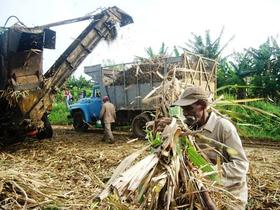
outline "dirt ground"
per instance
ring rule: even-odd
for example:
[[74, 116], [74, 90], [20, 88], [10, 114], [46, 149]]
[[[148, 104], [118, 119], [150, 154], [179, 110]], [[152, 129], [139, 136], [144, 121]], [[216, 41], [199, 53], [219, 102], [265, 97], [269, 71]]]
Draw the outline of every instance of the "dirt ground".
[[[72, 130], [71, 126], [56, 126], [54, 132], [54, 138], [50, 140], [38, 141], [31, 140], [11, 146], [1, 150], [0, 169], [0, 208], [9, 209], [19, 209], [23, 208], [32, 209], [93, 209], [94, 205], [92, 201], [95, 195], [102, 189], [103, 183], [107, 181], [113, 171], [124, 157], [143, 147], [148, 142], [142, 141], [136, 141], [132, 143], [126, 143], [132, 138], [127, 133], [119, 132], [115, 132], [115, 137], [117, 141], [115, 144], [108, 144], [101, 141], [102, 136], [102, 132], [90, 131], [86, 133], [78, 133]], [[280, 209], [280, 151], [277, 149], [246, 147], [245, 149], [250, 162], [250, 170], [248, 175], [249, 181], [249, 202], [248, 209]]]

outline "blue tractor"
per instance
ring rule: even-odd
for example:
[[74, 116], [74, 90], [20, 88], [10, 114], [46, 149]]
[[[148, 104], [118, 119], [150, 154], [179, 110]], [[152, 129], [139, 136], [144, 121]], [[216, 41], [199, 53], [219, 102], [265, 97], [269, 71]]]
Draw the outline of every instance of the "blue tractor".
[[75, 103], [70, 105], [69, 108], [70, 113], [73, 120], [73, 126], [76, 131], [83, 132], [87, 130], [90, 125], [94, 125], [99, 119], [102, 105], [102, 100], [100, 96], [100, 90], [99, 85], [95, 85], [93, 88], [92, 96], [88, 98], [83, 98], [79, 100], [79, 101]]

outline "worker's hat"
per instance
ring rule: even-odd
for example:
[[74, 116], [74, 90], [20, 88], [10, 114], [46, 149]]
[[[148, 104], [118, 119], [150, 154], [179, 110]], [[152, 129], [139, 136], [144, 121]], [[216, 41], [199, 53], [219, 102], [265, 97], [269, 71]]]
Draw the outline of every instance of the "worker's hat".
[[175, 101], [172, 105], [177, 106], [188, 106], [193, 104], [199, 100], [204, 100], [208, 102], [208, 95], [206, 91], [204, 91], [201, 87], [197, 86], [190, 86], [192, 87], [187, 87], [180, 97], [179, 100]]

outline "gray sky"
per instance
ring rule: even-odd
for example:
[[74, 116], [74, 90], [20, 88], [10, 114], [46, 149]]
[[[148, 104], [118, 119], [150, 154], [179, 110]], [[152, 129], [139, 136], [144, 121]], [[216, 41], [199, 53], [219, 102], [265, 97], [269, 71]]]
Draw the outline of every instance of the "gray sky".
[[[223, 39], [224, 44], [231, 37], [235, 34], [235, 38], [230, 44], [225, 53], [229, 54], [235, 51], [242, 51], [242, 49], [250, 47], [257, 47], [262, 43], [270, 36], [276, 37], [279, 33], [280, 7], [280, 1], [276, 0], [175, 0], [170, 1], [156, 0], [0, 0], [0, 25], [3, 26], [7, 18], [11, 15], [16, 15], [25, 25], [32, 26], [41, 25], [66, 19], [78, 17], [94, 11], [98, 8], [103, 8], [111, 6], [117, 6], [132, 16], [135, 23], [118, 30], [118, 39], [109, 45], [104, 42], [100, 43], [90, 56], [84, 61], [75, 73], [76, 77], [81, 74], [85, 65], [92, 65], [100, 63], [108, 59], [112, 60], [116, 63], [133, 61], [134, 56], [146, 56], [145, 49], [150, 46], [157, 51], [163, 41], [171, 50], [174, 45], [181, 46], [191, 37], [191, 32], [202, 35], [209, 29], [213, 38], [217, 37], [223, 26], [225, 27]], [[56, 50], [44, 50], [44, 71], [46, 71], [59, 56], [78, 35], [89, 22], [84, 22], [51, 28], [57, 32]], [[12, 19], [7, 26], [10, 26], [17, 21]]]

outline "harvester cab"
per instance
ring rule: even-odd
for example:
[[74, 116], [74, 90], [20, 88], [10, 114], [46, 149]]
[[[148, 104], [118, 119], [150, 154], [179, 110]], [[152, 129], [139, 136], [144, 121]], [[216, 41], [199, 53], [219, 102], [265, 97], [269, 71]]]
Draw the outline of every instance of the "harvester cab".
[[[128, 14], [116, 7], [111, 7], [103, 10], [99, 13], [68, 20], [61, 21], [37, 27], [29, 28], [21, 24], [17, 24], [11, 27], [1, 27], [0, 30], [0, 143], [13, 141], [17, 141], [31, 133], [41, 139], [52, 137], [52, 129], [47, 116], [50, 110], [55, 95], [57, 91], [78, 67], [82, 62], [92, 51], [102, 39], [109, 40], [116, 38], [116, 25], [124, 26], [128, 24], [133, 23], [133, 19]], [[44, 48], [55, 49], [55, 42], [56, 32], [49, 28], [84, 20], [91, 20], [89, 24], [75, 40], [70, 45], [47, 71], [43, 75], [43, 66], [42, 64]]]

